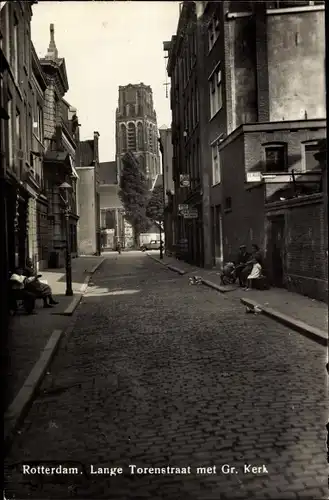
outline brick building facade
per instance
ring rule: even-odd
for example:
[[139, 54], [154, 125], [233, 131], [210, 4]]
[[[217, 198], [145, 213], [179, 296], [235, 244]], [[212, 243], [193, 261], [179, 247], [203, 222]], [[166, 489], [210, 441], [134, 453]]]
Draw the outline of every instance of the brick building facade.
[[[239, 245], [256, 241], [265, 253], [270, 253], [266, 233], [268, 204], [303, 195], [314, 197], [319, 189], [319, 175], [314, 157], [317, 151], [317, 142], [326, 136], [326, 126], [324, 58], [325, 41], [324, 32], [324, 2], [226, 2], [183, 2], [177, 34], [167, 46], [169, 53], [168, 73], [171, 78], [171, 103], [173, 119], [173, 136], [176, 203], [190, 203], [188, 196], [184, 197], [177, 183], [180, 174], [185, 173], [188, 154], [186, 143], [191, 141], [190, 134], [179, 132], [180, 124], [184, 122], [181, 106], [188, 106], [187, 116], [192, 116], [196, 93], [199, 98], [200, 120], [205, 124], [200, 128], [204, 133], [200, 140], [201, 155], [199, 171], [202, 183], [203, 238], [204, 246], [208, 237], [203, 218], [210, 207], [211, 227], [212, 265], [220, 264], [236, 255]], [[200, 32], [205, 47], [197, 52], [204, 55], [203, 65], [197, 65], [197, 90], [192, 100], [184, 74], [187, 70], [191, 80], [190, 62], [193, 57], [193, 34], [196, 24], [194, 12], [199, 3], [201, 7], [201, 17], [204, 30]], [[194, 229], [194, 235], [186, 233], [189, 248], [195, 233]], [[208, 178], [210, 186], [209, 198], [205, 195]], [[270, 275], [276, 273], [270, 258]], [[181, 226], [177, 219], [177, 229]]]
[[70, 245], [72, 256], [77, 256], [77, 224], [78, 220], [77, 207], [77, 182], [78, 176], [75, 166], [77, 145], [79, 141], [79, 126], [76, 109], [66, 102], [63, 98], [69, 87], [66, 73], [65, 60], [59, 57], [54, 38], [54, 26], [50, 24], [50, 42], [47, 55], [39, 61], [47, 82], [47, 88], [45, 92], [44, 123], [44, 141], [45, 151], [43, 161], [44, 170], [45, 188], [48, 201], [48, 210], [49, 232], [51, 236], [49, 243], [49, 258], [48, 263], [49, 267], [63, 267], [65, 260], [66, 239], [63, 195], [59, 187], [63, 182], [67, 182], [73, 188], [69, 194], [70, 220], [69, 224], [70, 236]]
[[[172, 113], [173, 175], [175, 196], [173, 202], [173, 211], [176, 239], [176, 251], [186, 260], [197, 265], [204, 265], [204, 250], [203, 246], [204, 236], [202, 201], [202, 165], [200, 141], [201, 137], [200, 116], [200, 79], [198, 46], [197, 21], [196, 10], [194, 2], [184, 2], [180, 17], [176, 36], [169, 42], [164, 42], [164, 49], [168, 54], [168, 64], [167, 69], [171, 82], [170, 102]], [[196, 211], [197, 217], [193, 219], [187, 219], [180, 214], [180, 205], [188, 205]]]
[[164, 126], [159, 128], [160, 139], [159, 137], [160, 145], [160, 149], [162, 156], [163, 172], [164, 218], [165, 248], [167, 253], [172, 253], [174, 249], [176, 235], [175, 234], [175, 226], [173, 218], [173, 203], [174, 187], [172, 163], [173, 163], [173, 150], [171, 129]]
[[[35, 158], [40, 152], [39, 148], [35, 146], [33, 123], [38, 120], [35, 115], [35, 86], [38, 79], [31, 36], [32, 2], [6, 2], [1, 11], [1, 49], [7, 68], [1, 79], [3, 106], [8, 118], [3, 124], [2, 143], [2, 175], [4, 186], [5, 208], [5, 229], [7, 238], [7, 270], [12, 270], [17, 266], [24, 266], [27, 257], [31, 257], [37, 264], [38, 256], [38, 248], [36, 232], [37, 221], [36, 202], [42, 194], [43, 187], [41, 179], [37, 177], [35, 168]], [[41, 83], [41, 95], [44, 89], [43, 83]]]

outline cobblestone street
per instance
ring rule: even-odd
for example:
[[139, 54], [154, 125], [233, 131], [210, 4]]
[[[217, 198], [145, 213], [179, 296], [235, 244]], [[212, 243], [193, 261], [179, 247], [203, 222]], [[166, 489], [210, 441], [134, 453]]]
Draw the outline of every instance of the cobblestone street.
[[[327, 421], [326, 348], [262, 315], [246, 314], [242, 305], [202, 285], [189, 285], [188, 277], [177, 275], [140, 252], [128, 252], [121, 255], [111, 254], [97, 272], [72, 321], [72, 328], [65, 337], [46, 378], [5, 463], [5, 498], [58, 499], [177, 499], [196, 500], [236, 498], [328, 498], [325, 425]], [[79, 473], [67, 475], [23, 474], [23, 464], [44, 465], [77, 468]], [[131, 472], [130, 464], [140, 467], [181, 468], [164, 474]], [[102, 467], [123, 468], [114, 474], [93, 474]], [[224, 464], [236, 468], [229, 473]]]

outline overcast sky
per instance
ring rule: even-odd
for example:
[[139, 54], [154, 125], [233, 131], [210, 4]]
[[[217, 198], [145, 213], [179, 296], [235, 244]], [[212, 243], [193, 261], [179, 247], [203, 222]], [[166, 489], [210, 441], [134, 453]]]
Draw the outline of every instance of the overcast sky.
[[100, 161], [110, 161], [115, 159], [115, 112], [118, 101], [118, 86], [141, 82], [152, 87], [158, 126], [171, 124], [170, 101], [165, 94], [166, 68], [163, 49], [163, 41], [169, 40], [176, 32], [179, 14], [179, 1], [159, 1], [148, 2], [134, 1], [114, 1], [54, 2], [42, 1], [33, 6], [32, 31], [32, 39], [38, 56], [42, 57], [46, 54], [50, 37], [49, 27], [52, 22], [55, 27], [55, 41], [60, 57], [65, 57], [69, 86], [69, 90], [64, 98], [72, 105], [77, 108], [80, 125], [80, 140], [91, 139], [96, 129], [100, 134]]

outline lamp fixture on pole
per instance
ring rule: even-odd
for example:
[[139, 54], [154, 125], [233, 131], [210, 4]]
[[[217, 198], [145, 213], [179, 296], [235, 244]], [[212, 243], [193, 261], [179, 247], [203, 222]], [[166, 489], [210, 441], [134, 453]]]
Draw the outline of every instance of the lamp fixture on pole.
[[72, 262], [71, 255], [70, 238], [69, 215], [70, 211], [69, 202], [69, 193], [72, 189], [72, 186], [66, 182], [63, 182], [58, 188], [65, 194], [65, 199], [60, 195], [65, 204], [65, 222], [66, 244], [66, 266], [65, 264], [66, 272], [66, 296], [73, 296], [72, 281]]

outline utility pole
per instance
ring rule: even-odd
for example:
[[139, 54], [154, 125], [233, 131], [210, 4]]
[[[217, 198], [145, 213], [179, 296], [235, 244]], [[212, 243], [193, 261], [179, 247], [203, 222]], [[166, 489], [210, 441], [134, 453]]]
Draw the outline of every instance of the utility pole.
[[205, 76], [205, 43], [207, 26], [203, 18], [204, 6], [202, 1], [195, 1], [195, 6], [197, 21], [196, 29], [197, 43], [197, 73], [199, 92], [199, 106], [200, 114], [199, 118], [200, 136], [201, 182], [202, 192], [202, 219], [203, 241], [203, 264], [205, 268], [212, 268], [212, 263], [211, 229], [210, 208], [210, 180], [208, 163], [207, 158], [207, 146], [208, 142], [206, 112], [207, 106], [208, 86], [208, 82]]

